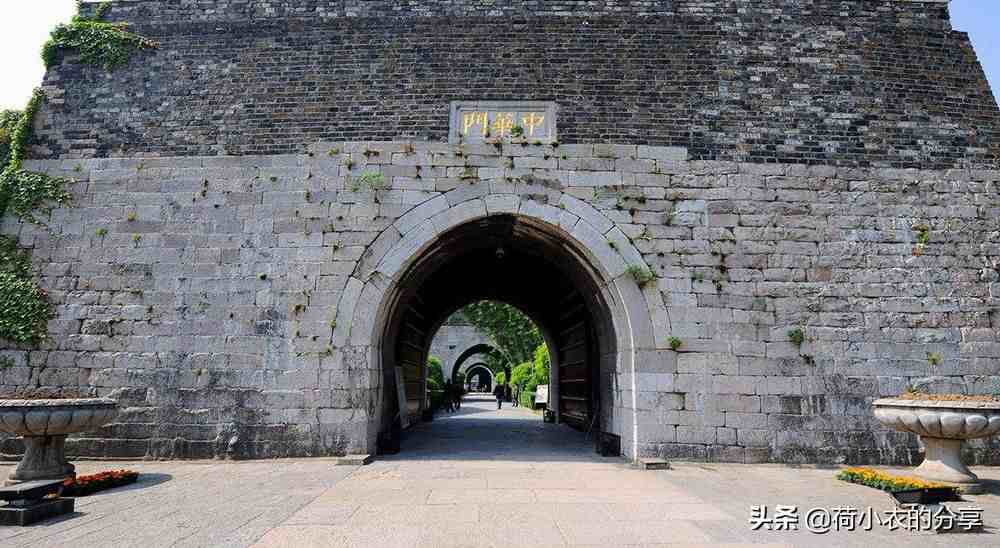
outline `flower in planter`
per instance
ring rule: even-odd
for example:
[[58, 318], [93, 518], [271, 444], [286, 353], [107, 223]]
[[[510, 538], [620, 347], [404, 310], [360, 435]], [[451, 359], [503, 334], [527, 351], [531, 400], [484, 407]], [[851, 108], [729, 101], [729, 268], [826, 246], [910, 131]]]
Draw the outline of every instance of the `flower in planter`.
[[136, 472], [128, 470], [113, 471], [103, 472], [96, 474], [76, 477], [65, 480], [63, 484], [63, 496], [74, 497], [87, 496], [97, 492], [137, 482], [139, 474]]
[[843, 481], [864, 485], [892, 493], [905, 490], [917, 489], [950, 488], [951, 486], [939, 483], [926, 481], [916, 478], [894, 475], [869, 468], [861, 467], [853, 467], [842, 470], [836, 477]]

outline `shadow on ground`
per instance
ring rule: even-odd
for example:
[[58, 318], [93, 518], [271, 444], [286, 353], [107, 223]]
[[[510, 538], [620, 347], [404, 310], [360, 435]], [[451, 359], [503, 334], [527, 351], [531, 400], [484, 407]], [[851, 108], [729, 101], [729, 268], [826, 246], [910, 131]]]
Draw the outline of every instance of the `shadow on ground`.
[[980, 482], [983, 488], [982, 496], [983, 495], [1000, 496], [1000, 480], [984, 479], [980, 478]]
[[99, 496], [102, 494], [140, 490], [152, 487], [163, 483], [172, 480], [173, 476], [169, 474], [155, 473], [147, 473], [145, 472], [140, 474], [136, 482], [128, 485], [119, 487], [105, 491], [102, 491], [90, 496]]

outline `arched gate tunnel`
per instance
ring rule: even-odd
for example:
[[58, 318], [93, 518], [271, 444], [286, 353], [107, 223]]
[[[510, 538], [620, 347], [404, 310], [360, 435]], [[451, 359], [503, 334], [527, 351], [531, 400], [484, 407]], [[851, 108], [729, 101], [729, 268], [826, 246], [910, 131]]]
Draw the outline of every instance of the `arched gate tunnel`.
[[[504, 302], [519, 308], [539, 326], [552, 357], [553, 400], [557, 402], [558, 419], [580, 430], [590, 430], [599, 414], [611, 412], [611, 405], [602, 406], [602, 401], [610, 398], [610, 384], [615, 362], [615, 336], [610, 313], [604, 301], [598, 276], [582, 254], [573, 249], [567, 238], [539, 222], [513, 215], [496, 215], [461, 225], [441, 235], [416, 259], [400, 279], [398, 292], [385, 326], [383, 353], [384, 372], [387, 386], [394, 385], [394, 367], [402, 366], [408, 415], [420, 413], [424, 402], [426, 362], [431, 341], [439, 326], [455, 311], [472, 302], [487, 300]], [[384, 417], [396, 417], [395, 399], [386, 397]]]

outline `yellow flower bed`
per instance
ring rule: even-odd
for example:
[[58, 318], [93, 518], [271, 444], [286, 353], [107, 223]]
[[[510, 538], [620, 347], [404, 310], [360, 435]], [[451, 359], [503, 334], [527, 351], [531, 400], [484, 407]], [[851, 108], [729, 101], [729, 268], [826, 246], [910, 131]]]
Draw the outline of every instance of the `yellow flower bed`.
[[954, 487], [945, 484], [927, 481], [911, 477], [893, 475], [870, 468], [862, 467], [852, 467], [843, 470], [837, 475], [837, 479], [868, 486], [890, 492], [894, 492], [912, 489], [945, 488]]

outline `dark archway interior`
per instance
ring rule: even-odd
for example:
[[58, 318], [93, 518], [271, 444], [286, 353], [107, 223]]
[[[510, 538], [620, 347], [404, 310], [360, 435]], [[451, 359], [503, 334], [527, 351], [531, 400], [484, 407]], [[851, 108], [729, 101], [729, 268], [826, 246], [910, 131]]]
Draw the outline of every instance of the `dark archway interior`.
[[[553, 380], [560, 421], [582, 430], [591, 430], [594, 418], [602, 414], [600, 395], [610, 378], [610, 372], [601, 379], [602, 363], [614, 365], [615, 341], [610, 312], [604, 302], [595, 273], [581, 254], [572, 247], [566, 235], [546, 225], [512, 215], [497, 215], [464, 224], [443, 234], [420, 256], [403, 276], [387, 322], [383, 348], [386, 386], [395, 386], [393, 367], [402, 367], [407, 403], [406, 411], [411, 417], [419, 414], [424, 405], [426, 362], [431, 341], [439, 326], [454, 312], [469, 303], [482, 300], [502, 301], [519, 308], [537, 324], [546, 336], [552, 358]], [[385, 417], [395, 417], [398, 407], [395, 398], [386, 398]]]
[[466, 387], [473, 385], [480, 391], [491, 392], [494, 376], [491, 370], [485, 364], [477, 363], [468, 368], [465, 383]]

